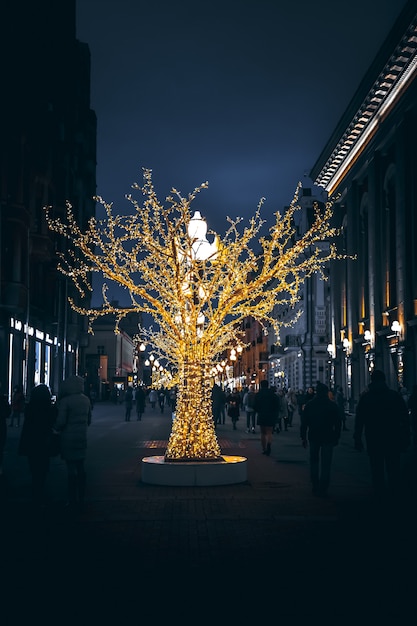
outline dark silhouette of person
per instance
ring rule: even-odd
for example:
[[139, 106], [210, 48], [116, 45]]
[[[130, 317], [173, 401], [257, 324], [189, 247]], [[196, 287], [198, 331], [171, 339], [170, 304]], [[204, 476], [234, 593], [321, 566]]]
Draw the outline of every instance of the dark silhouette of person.
[[224, 424], [224, 415], [226, 400], [226, 394], [222, 388], [216, 383], [214, 383], [212, 389], [211, 393], [212, 409], [213, 420], [215, 425], [222, 423], [222, 418]]
[[410, 414], [411, 428], [412, 440], [414, 448], [417, 448], [417, 385], [415, 384], [412, 389], [410, 396], [408, 399], [407, 404]]
[[135, 392], [135, 399], [136, 407], [137, 421], [141, 421], [143, 413], [145, 412], [146, 400], [146, 394], [144, 389], [142, 386], [138, 386]]
[[240, 414], [240, 405], [241, 403], [239, 391], [235, 388], [232, 393], [228, 396], [227, 401], [227, 407], [228, 405], [227, 413], [231, 420], [233, 425], [233, 429], [237, 429], [236, 424], [239, 420]]
[[57, 417], [57, 407], [52, 401], [51, 393], [49, 387], [43, 383], [34, 387], [31, 391], [29, 401], [26, 405], [24, 413], [24, 421], [18, 449], [20, 455], [27, 457], [32, 481], [32, 496], [34, 504], [42, 504], [46, 480], [50, 464], [50, 452], [49, 448], [51, 433]]
[[3, 466], [4, 450], [7, 438], [7, 420], [11, 414], [11, 406], [8, 400], [7, 395], [1, 392], [1, 385], [0, 388], [0, 478], [3, 474]]
[[345, 399], [342, 388], [339, 386], [337, 386], [335, 396], [335, 400], [338, 406], [341, 413], [342, 419], [342, 426], [344, 431], [345, 431], [349, 430], [346, 425], [346, 418], [347, 420], [346, 412]]
[[310, 472], [313, 494], [319, 496], [326, 496], [329, 488], [334, 447], [339, 443], [342, 425], [342, 421], [339, 409], [336, 403], [329, 398], [329, 388], [322, 383], [318, 382], [316, 388], [315, 396], [305, 404], [301, 417], [300, 434], [302, 443], [305, 448], [309, 445], [310, 451]]
[[16, 426], [19, 427], [20, 425], [20, 419], [25, 410], [25, 397], [23, 391], [23, 387], [20, 385], [16, 385], [13, 390], [11, 406], [12, 409], [10, 426], [13, 427], [15, 418], [16, 420]]
[[166, 401], [166, 393], [164, 387], [161, 387], [158, 392], [158, 403], [160, 410], [161, 413], [164, 413], [164, 409]]
[[129, 386], [128, 385], [125, 395], [124, 403], [125, 401], [125, 421], [130, 421], [131, 416], [131, 412], [133, 404], [133, 388]]
[[75, 375], [71, 375], [62, 382], [59, 390], [58, 401], [58, 416], [55, 425], [56, 430], [61, 433], [61, 456], [67, 465], [68, 483], [68, 508], [71, 513], [83, 510], [84, 505], [86, 482], [85, 461], [87, 445], [87, 429], [91, 422], [92, 413], [90, 400], [84, 392], [84, 381], [82, 377]]
[[260, 381], [260, 388], [255, 397], [253, 407], [257, 416], [257, 424], [260, 428], [261, 438], [262, 453], [269, 456], [271, 452], [273, 432], [274, 427], [279, 418], [280, 404], [279, 398], [274, 389], [270, 388], [267, 380]]
[[381, 497], [388, 495], [396, 496], [400, 494], [401, 478], [401, 453], [405, 451], [410, 444], [410, 423], [408, 411], [406, 404], [400, 393], [389, 388], [383, 370], [375, 369], [371, 375], [371, 381], [366, 391], [362, 393], [356, 409], [354, 435], [355, 448], [359, 451], [363, 450], [362, 437], [363, 432], [366, 440], [366, 449], [369, 457], [372, 481], [373, 486], [376, 496]]

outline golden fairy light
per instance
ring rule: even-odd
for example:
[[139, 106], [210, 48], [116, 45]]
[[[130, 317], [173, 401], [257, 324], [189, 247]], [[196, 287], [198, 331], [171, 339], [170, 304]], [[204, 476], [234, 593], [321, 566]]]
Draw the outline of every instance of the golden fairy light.
[[207, 188], [206, 182], [185, 197], [173, 188], [164, 205], [157, 199], [150, 170], [144, 170], [143, 185], [134, 184], [133, 189], [142, 193], [143, 202], [127, 195], [134, 209], [131, 215], [113, 215], [113, 206], [97, 196], [96, 200], [104, 207], [106, 219], [90, 218], [84, 233], [76, 222], [71, 205], [67, 204], [66, 220], [53, 219], [51, 206], [45, 209], [49, 228], [70, 240], [69, 253], [59, 253], [59, 270], [73, 281], [83, 298], [92, 289], [91, 274], [95, 272], [125, 288], [130, 296], [131, 304], [127, 307], [113, 306], [107, 297], [107, 286], [103, 286], [103, 306], [99, 309], [83, 308], [70, 299], [72, 309], [89, 318], [89, 330], [98, 317], [113, 314], [116, 318], [115, 333], [121, 319], [133, 310], [150, 314], [158, 330], [140, 328], [140, 336], [150, 343], [161, 357], [165, 358], [179, 375], [176, 414], [165, 456], [166, 460], [216, 460], [222, 456], [212, 420], [211, 402], [212, 372], [217, 357], [230, 347], [239, 343], [239, 332], [244, 318], [251, 316], [265, 325], [272, 325], [278, 338], [282, 323], [273, 315], [274, 307], [284, 304], [294, 308], [300, 299], [302, 282], [317, 271], [326, 279], [323, 269], [330, 259], [341, 258], [332, 240], [339, 233], [330, 225], [332, 206], [330, 201], [321, 209], [316, 205], [313, 225], [297, 240], [294, 219], [301, 182], [297, 187], [293, 200], [284, 213], [275, 213], [275, 221], [267, 236], [259, 236], [264, 222], [261, 218], [262, 199], [246, 226], [241, 227], [242, 218], [228, 219], [229, 226], [223, 238], [207, 230], [207, 224], [198, 211], [191, 213], [191, 204], [200, 191]]

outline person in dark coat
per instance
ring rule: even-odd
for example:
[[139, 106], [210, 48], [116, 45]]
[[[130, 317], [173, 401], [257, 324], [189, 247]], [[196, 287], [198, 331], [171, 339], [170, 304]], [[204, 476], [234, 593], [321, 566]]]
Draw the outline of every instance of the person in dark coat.
[[235, 388], [231, 394], [227, 398], [227, 407], [228, 405], [227, 413], [231, 420], [233, 425], [233, 429], [236, 429], [236, 424], [239, 420], [240, 414], [240, 407], [241, 401], [239, 391]]
[[125, 421], [130, 421], [131, 416], [131, 412], [133, 404], [133, 388], [130, 386], [128, 386], [125, 395], [125, 400], [124, 398], [125, 406]]
[[143, 413], [145, 412], [146, 400], [146, 394], [144, 389], [142, 386], [138, 386], [135, 392], [135, 399], [136, 407], [137, 421], [141, 421]]
[[314, 495], [323, 496], [327, 495], [330, 482], [331, 468], [334, 448], [338, 443], [340, 438], [342, 423], [341, 415], [337, 404], [329, 398], [329, 388], [321, 382], [317, 383], [315, 396], [305, 404], [301, 417], [300, 436], [304, 447], [310, 446], [310, 476]]
[[226, 400], [226, 395], [223, 389], [216, 383], [214, 383], [212, 389], [211, 393], [212, 409], [213, 420], [215, 425], [222, 423], [222, 418], [224, 424], [224, 415]]
[[355, 448], [359, 451], [363, 449], [362, 435], [364, 431], [367, 452], [369, 457], [373, 488], [377, 497], [382, 497], [388, 494], [398, 495], [400, 487], [401, 471], [401, 453], [405, 451], [410, 444], [410, 422], [407, 406], [401, 395], [387, 386], [384, 372], [376, 368], [372, 373], [368, 390], [361, 395], [356, 409], [354, 435]]
[[7, 438], [7, 420], [11, 414], [11, 407], [7, 395], [0, 391], [0, 477], [3, 473], [3, 466], [4, 450]]
[[271, 452], [273, 429], [279, 418], [280, 405], [280, 401], [278, 396], [273, 389], [269, 388], [268, 380], [262, 380], [260, 383], [260, 390], [256, 393], [253, 407], [257, 415], [257, 424], [260, 425], [262, 453], [269, 456]]
[[416, 384], [412, 386], [412, 390], [407, 402], [407, 406], [409, 410], [411, 421], [411, 428], [412, 440], [414, 448], [417, 448], [417, 386]]
[[87, 429], [91, 422], [91, 404], [89, 398], [84, 392], [84, 378], [73, 374], [61, 383], [58, 396], [58, 417], [54, 428], [61, 434], [61, 455], [67, 466], [68, 478], [68, 506], [71, 511], [82, 511], [84, 503], [86, 480], [86, 475], [84, 465], [87, 446]]
[[34, 504], [41, 504], [44, 496], [44, 490], [50, 463], [50, 452], [49, 448], [52, 432], [57, 416], [56, 406], [52, 401], [51, 393], [49, 387], [43, 383], [32, 389], [29, 400], [25, 407], [24, 416], [24, 421], [18, 449], [19, 454], [27, 457], [32, 481], [32, 496]]
[[16, 420], [16, 426], [19, 427], [21, 415], [24, 414], [25, 408], [25, 397], [23, 391], [23, 387], [20, 385], [16, 385], [13, 390], [11, 406], [12, 409], [10, 427], [13, 427], [15, 418]]

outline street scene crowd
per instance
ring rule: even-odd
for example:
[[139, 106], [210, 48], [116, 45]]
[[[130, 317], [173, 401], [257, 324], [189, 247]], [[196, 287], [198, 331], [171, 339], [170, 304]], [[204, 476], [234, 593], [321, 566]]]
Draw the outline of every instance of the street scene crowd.
[[[313, 495], [325, 497], [330, 486], [333, 451], [339, 441], [342, 430], [347, 431], [347, 406], [341, 388], [332, 389], [320, 382], [304, 391], [270, 387], [264, 379], [256, 390], [253, 384], [241, 390], [226, 388], [215, 382], [212, 388], [212, 413], [214, 429], [230, 420], [234, 430], [244, 428], [246, 434], [260, 434], [261, 454], [270, 456], [273, 444], [273, 436], [293, 428], [293, 416], [298, 415], [300, 444], [309, 451], [310, 476]], [[15, 387], [11, 404], [4, 393], [1, 397], [0, 470], [2, 476], [3, 455], [8, 428], [21, 427], [18, 454], [27, 457], [32, 481], [32, 495], [34, 502], [42, 502], [51, 457], [60, 455], [67, 465], [68, 477], [68, 508], [72, 511], [83, 510], [86, 482], [84, 467], [88, 436], [88, 428], [96, 399], [82, 377], [74, 375], [63, 381], [56, 399], [46, 385], [36, 385], [26, 400], [20, 387]], [[380, 498], [397, 496], [401, 489], [401, 454], [417, 444], [417, 385], [410, 394], [388, 388], [383, 371], [374, 370], [368, 387], [362, 394], [353, 417], [352, 442], [357, 451], [366, 450], [369, 458], [370, 478], [376, 495]], [[117, 404], [124, 404], [124, 419], [140, 421], [146, 411], [166, 412], [175, 420], [176, 389], [136, 387], [129, 387], [113, 399]]]

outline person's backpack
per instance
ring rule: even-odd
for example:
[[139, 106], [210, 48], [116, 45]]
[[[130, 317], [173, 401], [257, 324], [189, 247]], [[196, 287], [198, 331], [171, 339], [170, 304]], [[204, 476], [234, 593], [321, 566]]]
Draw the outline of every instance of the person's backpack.
[[249, 392], [247, 393], [246, 402], [246, 406], [251, 409], [253, 409], [255, 400], [255, 393], [253, 392]]

